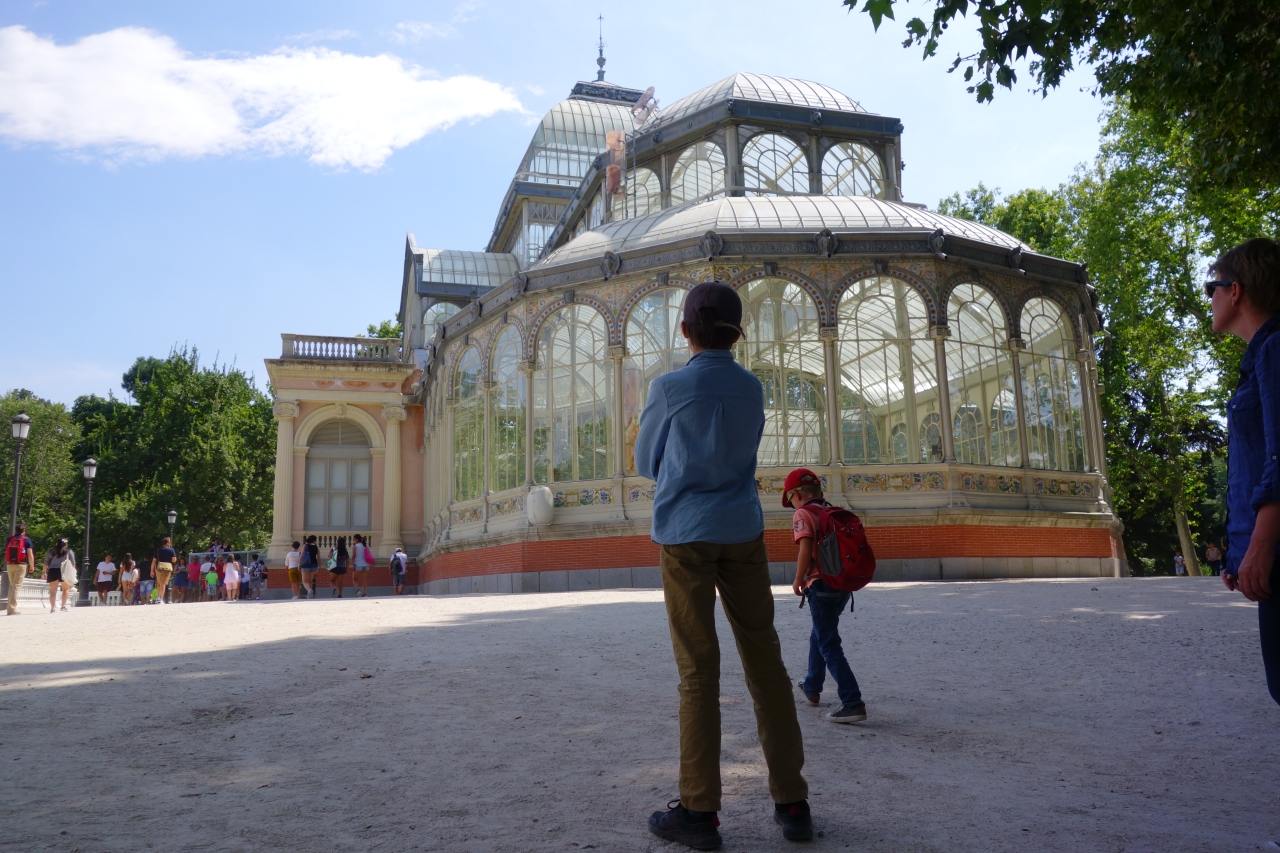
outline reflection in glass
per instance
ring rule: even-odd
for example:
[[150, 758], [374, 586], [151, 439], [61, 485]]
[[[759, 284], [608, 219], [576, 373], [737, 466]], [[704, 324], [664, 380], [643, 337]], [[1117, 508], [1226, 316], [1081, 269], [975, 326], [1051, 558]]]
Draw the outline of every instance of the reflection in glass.
[[540, 483], [606, 478], [613, 475], [611, 436], [613, 388], [612, 363], [608, 356], [608, 328], [602, 316], [590, 306], [572, 305], [558, 311], [545, 322], [539, 335], [535, 379], [534, 480]]
[[368, 505], [371, 460], [368, 434], [348, 420], [334, 420], [320, 426], [311, 436], [306, 463], [306, 494], [304, 506], [304, 524], [310, 530], [369, 529], [368, 512], [361, 514], [360, 507]]
[[671, 178], [671, 204], [676, 205], [689, 201], [723, 193], [725, 185], [725, 160], [723, 152], [715, 143], [703, 140], [692, 145], [681, 153], [673, 166]]
[[840, 402], [841, 449], [845, 464], [902, 463], [936, 461], [942, 458], [934, 343], [928, 339], [928, 313], [923, 299], [908, 283], [889, 277], [874, 277], [855, 282], [842, 297], [838, 309], [840, 335], [837, 350]]
[[628, 317], [626, 331], [627, 358], [624, 363], [623, 397], [624, 437], [624, 468], [628, 474], [635, 474], [634, 446], [639, 427], [640, 415], [647, 400], [649, 387], [655, 377], [684, 366], [690, 357], [687, 343], [680, 330], [685, 292], [679, 288], [664, 288], [648, 294], [637, 303]]
[[950, 400], [953, 418], [953, 444], [957, 462], [1015, 467], [1021, 466], [1021, 456], [1018, 445], [1013, 370], [1007, 344], [1007, 328], [1004, 314], [992, 293], [980, 285], [965, 282], [953, 289], [948, 306], [948, 325], [951, 335], [945, 344]]
[[451, 303], [441, 302], [428, 307], [424, 312], [423, 321], [423, 339], [424, 343], [430, 342], [434, 336], [437, 325], [443, 322], [458, 312], [459, 307]]
[[492, 369], [493, 385], [490, 392], [491, 428], [492, 439], [491, 454], [491, 490], [496, 492], [525, 485], [525, 439], [526, 425], [525, 402], [525, 383], [519, 371], [521, 348], [520, 336], [516, 327], [508, 325], [499, 335], [494, 346]]
[[785, 136], [765, 133], [752, 136], [744, 146], [742, 158], [745, 185], [749, 195], [765, 195], [783, 193], [797, 193], [808, 194], [810, 190], [807, 159], [802, 149], [796, 142]]
[[484, 398], [480, 392], [479, 383], [482, 363], [478, 348], [468, 347], [460, 358], [455, 371], [453, 421], [454, 500], [463, 501], [480, 497], [483, 489]]
[[628, 172], [623, 211], [625, 216], [615, 218], [632, 218], [649, 214], [661, 210], [661, 185], [657, 173], [647, 167], [639, 167]]
[[761, 279], [748, 284], [738, 291], [743, 300], [745, 341], [737, 345], [739, 361], [759, 378], [763, 386], [766, 421], [758, 458], [761, 467], [823, 464], [827, 457], [825, 366], [821, 342], [818, 337], [818, 315], [812, 299], [797, 285], [781, 279]]
[[822, 191], [823, 195], [885, 197], [885, 183], [882, 163], [874, 149], [856, 142], [840, 142], [832, 146], [824, 156], [822, 164]]
[[1021, 322], [1026, 348], [1020, 357], [1028, 443], [1028, 463], [1033, 468], [1074, 471], [1085, 471], [1080, 377], [1072, 330], [1061, 308], [1051, 300], [1035, 297], [1024, 305]]

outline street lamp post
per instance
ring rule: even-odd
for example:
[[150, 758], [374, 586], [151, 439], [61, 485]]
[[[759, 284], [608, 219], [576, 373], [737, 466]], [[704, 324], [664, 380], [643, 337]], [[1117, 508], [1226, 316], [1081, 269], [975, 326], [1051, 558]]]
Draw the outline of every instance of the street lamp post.
[[13, 536], [16, 532], [18, 502], [19, 494], [20, 470], [23, 446], [29, 433], [31, 418], [23, 411], [13, 417], [11, 424], [12, 434], [15, 444], [15, 465], [11, 503], [9, 535]]
[[176, 548], [173, 544], [174, 529], [178, 515], [176, 511], [172, 509], [170, 509], [167, 514], [167, 519], [170, 530], [170, 540], [171, 546]]
[[84, 601], [88, 598], [90, 563], [89, 551], [90, 547], [91, 503], [91, 497], [93, 481], [96, 476], [97, 464], [96, 460], [91, 457], [82, 462], [83, 474], [86, 481], [86, 521], [85, 540], [83, 556], [83, 570], [80, 582], [79, 600]]

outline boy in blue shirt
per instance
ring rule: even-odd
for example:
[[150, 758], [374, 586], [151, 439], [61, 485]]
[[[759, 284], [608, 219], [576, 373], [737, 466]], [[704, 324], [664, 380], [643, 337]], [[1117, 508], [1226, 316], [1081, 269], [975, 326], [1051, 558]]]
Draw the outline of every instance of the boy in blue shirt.
[[664, 595], [674, 652], [680, 676], [680, 797], [665, 811], [654, 812], [648, 824], [654, 835], [698, 849], [717, 849], [721, 844], [716, 814], [721, 807], [719, 653], [714, 614], [717, 591], [734, 634], [754, 706], [777, 822], [788, 840], [809, 840], [813, 835], [805, 780], [801, 774], [804, 758], [802, 737], [773, 619], [774, 609], [763, 531], [763, 518], [755, 479], [756, 457], [764, 426], [763, 389], [757, 377], [736, 363], [730, 350], [741, 334], [742, 304], [734, 289], [718, 281], [697, 285], [687, 296], [681, 328], [693, 357], [685, 367], [652, 380], [635, 445], [637, 473], [657, 481], [653, 510], [652, 539], [660, 545]]

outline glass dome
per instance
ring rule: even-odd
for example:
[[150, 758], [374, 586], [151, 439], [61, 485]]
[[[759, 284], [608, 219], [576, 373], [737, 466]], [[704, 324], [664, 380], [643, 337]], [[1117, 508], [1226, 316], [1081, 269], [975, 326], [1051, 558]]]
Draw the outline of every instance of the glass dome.
[[676, 101], [653, 116], [644, 125], [648, 128], [678, 120], [713, 104], [736, 98], [848, 112], [867, 112], [858, 103], [828, 86], [804, 80], [739, 72]]
[[445, 284], [456, 284], [496, 288], [515, 275], [520, 269], [515, 255], [507, 253], [493, 253], [459, 250], [422, 249], [422, 281]]
[[606, 134], [610, 131], [633, 132], [634, 124], [629, 105], [571, 98], [558, 103], [547, 112], [535, 133], [516, 176], [517, 180], [577, 187], [590, 169], [593, 159], [606, 150]]

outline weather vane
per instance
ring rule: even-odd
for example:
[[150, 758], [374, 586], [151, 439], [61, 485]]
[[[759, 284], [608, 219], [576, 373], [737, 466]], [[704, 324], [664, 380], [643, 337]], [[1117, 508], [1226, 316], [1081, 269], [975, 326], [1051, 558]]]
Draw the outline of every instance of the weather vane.
[[599, 36], [598, 45], [599, 53], [597, 61], [598, 68], [597, 77], [598, 82], [604, 81], [605, 77], [605, 73], [604, 69], [606, 62], [603, 51], [604, 47], [602, 25], [603, 19], [602, 15], [598, 15], [599, 29]]

